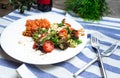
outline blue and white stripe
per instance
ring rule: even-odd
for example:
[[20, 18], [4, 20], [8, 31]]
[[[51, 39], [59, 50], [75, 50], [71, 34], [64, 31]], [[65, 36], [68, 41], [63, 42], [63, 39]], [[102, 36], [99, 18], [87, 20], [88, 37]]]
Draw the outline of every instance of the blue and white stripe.
[[[38, 78], [73, 78], [72, 75], [81, 68], [93, 59], [96, 55], [93, 50], [90, 44], [90, 33], [94, 32], [98, 34], [100, 36], [96, 36], [100, 39], [100, 49], [101, 51], [105, 50], [113, 43], [117, 41], [118, 46], [119, 45], [115, 52], [109, 57], [104, 57], [103, 60], [104, 64], [107, 74], [108, 78], [120, 78], [120, 51], [119, 53], [120, 47], [120, 41], [119, 43], [120, 37], [120, 19], [117, 18], [105, 17], [100, 21], [96, 22], [86, 22], [81, 19], [82, 18], [75, 17], [70, 14], [65, 12], [65, 11], [54, 8], [53, 8], [51, 12], [51, 13], [55, 13], [63, 15], [66, 15], [66, 17], [72, 18], [74, 19], [83, 26], [88, 33], [88, 40], [87, 44], [83, 50], [82, 50], [80, 54], [79, 54], [75, 57], [67, 61], [51, 65], [47, 65], [45, 66], [26, 64], [26, 65], [31, 72]], [[1, 18], [0, 19], [0, 32], [1, 34], [4, 29], [4, 28], [13, 22], [17, 20], [31, 15], [43, 13], [35, 9], [30, 10], [32, 11], [25, 11], [25, 13], [23, 14], [21, 14], [16, 10]], [[100, 69], [97, 62], [96, 62], [82, 73], [77, 77], [79, 78], [101, 78]], [[0, 51], [0, 65], [3, 66], [8, 67], [13, 69], [17, 69], [22, 63], [18, 62], [14, 60], [10, 57], [5, 54], [2, 50], [1, 48]]]

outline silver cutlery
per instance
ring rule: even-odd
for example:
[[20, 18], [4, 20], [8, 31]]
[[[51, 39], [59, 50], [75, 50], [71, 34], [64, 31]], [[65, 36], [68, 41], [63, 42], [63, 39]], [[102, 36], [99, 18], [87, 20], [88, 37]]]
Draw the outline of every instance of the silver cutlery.
[[96, 52], [97, 52], [99, 62], [101, 66], [101, 70], [103, 70], [101, 72], [103, 76], [103, 78], [107, 78], [106, 72], [104, 67], [103, 62], [101, 56], [101, 54], [99, 50], [99, 41], [96, 37], [92, 36], [91, 37], [91, 43], [92, 47], [95, 51]]
[[[113, 44], [106, 50], [101, 53], [102, 57], [107, 57], [111, 55], [116, 49], [118, 46], [116, 43], [114, 44]], [[95, 58], [83, 67], [75, 73], [74, 74], [73, 76], [76, 77], [82, 72], [95, 62], [97, 61], [98, 57], [95, 57]]]
[[[118, 46], [116, 41], [115, 43], [110, 46], [109, 48], [101, 53], [102, 57], [107, 57], [111, 55], [116, 49]], [[82, 72], [95, 62], [97, 61], [98, 57], [95, 57], [95, 58], [83, 67], [75, 73], [74, 74], [73, 76], [76, 77]]]

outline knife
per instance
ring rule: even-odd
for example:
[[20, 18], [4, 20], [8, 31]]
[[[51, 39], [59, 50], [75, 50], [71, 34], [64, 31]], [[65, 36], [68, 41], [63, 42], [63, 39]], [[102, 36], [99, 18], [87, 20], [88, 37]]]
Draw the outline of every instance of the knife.
[[[106, 57], [111, 55], [116, 49], [118, 47], [117, 42], [114, 44], [113, 44], [106, 50], [101, 53], [102, 57]], [[73, 76], [75, 78], [82, 72], [95, 62], [99, 59], [98, 58], [97, 55], [95, 58], [83, 67], [75, 73], [74, 72]]]

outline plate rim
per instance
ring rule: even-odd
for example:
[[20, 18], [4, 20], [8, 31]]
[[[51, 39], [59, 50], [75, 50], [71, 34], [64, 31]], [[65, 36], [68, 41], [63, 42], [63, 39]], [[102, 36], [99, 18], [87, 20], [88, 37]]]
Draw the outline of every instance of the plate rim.
[[[34, 17], [38, 15], [41, 15], [41, 14], [35, 14], [37, 15], [33, 15], [25, 17], [24, 17], [16, 21], [15, 21], [6, 27], [1, 34], [0, 41], [1, 39], [1, 47], [7, 55], [8, 55], [16, 60], [20, 61], [21, 62], [32, 64], [39, 65], [46, 65], [50, 64], [50, 63], [42, 64], [44, 63], [33, 63], [24, 61], [14, 57], [10, 54], [7, 52], [6, 51], [4, 46], [2, 45], [4, 41], [2, 37], [3, 37], [4, 33], [7, 29], [9, 27], [13, 24], [19, 21], [28, 19], [29, 18]], [[77, 53], [77, 54], [73, 56], [68, 59], [63, 60], [58, 62], [52, 62], [51, 64], [53, 64], [61, 62], [68, 60], [72, 58], [81, 52], [85, 46], [87, 42], [87, 33], [84, 27], [80, 24], [81, 27], [84, 28], [85, 34], [85, 36], [84, 36], [86, 40], [84, 43], [84, 45], [80, 51], [80, 52]], [[75, 21], [73, 22], [77, 22], [75, 20], [67, 17], [63, 15], [57, 14], [56, 15], [69, 19]], [[45, 14], [51, 15], [50, 13], [47, 13], [43, 14], [42, 13], [43, 17]], [[52, 12], [52, 14], [53, 14], [53, 13]], [[83, 44], [83, 43], [82, 42], [82, 44]]]

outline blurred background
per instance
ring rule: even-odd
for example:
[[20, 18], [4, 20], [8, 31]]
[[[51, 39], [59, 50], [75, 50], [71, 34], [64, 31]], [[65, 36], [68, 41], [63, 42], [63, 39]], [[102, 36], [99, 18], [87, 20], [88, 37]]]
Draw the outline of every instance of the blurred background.
[[[109, 17], [120, 18], [120, 0], [106, 0], [107, 3], [109, 8], [110, 8], [111, 12], [112, 13], [108, 15]], [[9, 4], [9, 0], [0, 0], [0, 17], [1, 17], [8, 14], [9, 13], [14, 10], [12, 6]], [[60, 9], [64, 9], [63, 10], [65, 9], [64, 2], [67, 0], [53, 0], [53, 7]], [[4, 6], [3, 7], [3, 5], [4, 5]]]

